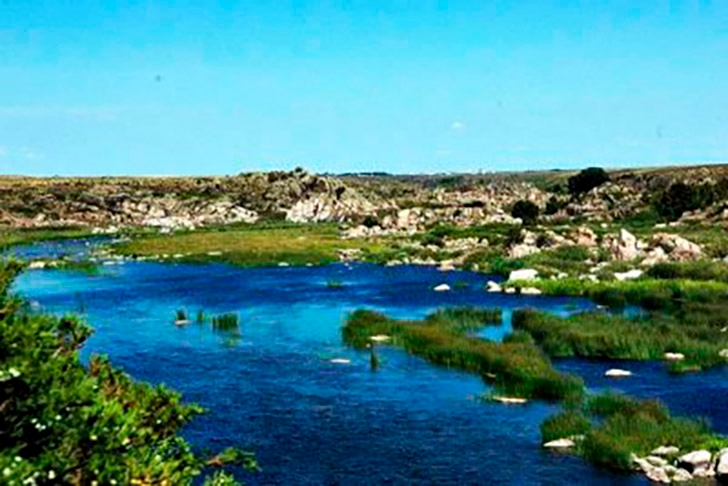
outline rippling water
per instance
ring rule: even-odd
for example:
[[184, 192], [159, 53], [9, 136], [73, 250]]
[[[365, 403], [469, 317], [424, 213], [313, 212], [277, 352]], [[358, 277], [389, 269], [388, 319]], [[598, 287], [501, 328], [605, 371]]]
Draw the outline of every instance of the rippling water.
[[[368, 353], [345, 348], [339, 334], [346, 313], [360, 307], [378, 309], [398, 317], [420, 317], [442, 305], [501, 306], [506, 312], [527, 305], [563, 314], [594, 306], [585, 300], [489, 294], [481, 290], [488, 277], [466, 272], [442, 273], [427, 267], [384, 267], [369, 265], [243, 269], [222, 265], [132, 263], [105, 268], [100, 276], [64, 271], [31, 271], [20, 276], [14, 289], [52, 313], [85, 310], [96, 331], [83, 353], [104, 353], [135, 378], [170, 385], [210, 411], [183, 430], [194, 446], [217, 450], [234, 444], [256, 450], [263, 473], [242, 477], [250, 484], [645, 484], [639, 476], [620, 476], [590, 467], [577, 458], [543, 451], [539, 445], [539, 423], [557, 408], [540, 402], [512, 408], [476, 399], [488, 389], [477, 376], [436, 367], [394, 348], [381, 348], [381, 370], [370, 372]], [[615, 384], [635, 395], [660, 397], [677, 411], [709, 416], [721, 432], [728, 431], [726, 408], [728, 382], [725, 370], [673, 378], [660, 363], [625, 363], [636, 375]], [[208, 313], [239, 312], [242, 324], [242, 338], [233, 342], [195, 323], [183, 329], [173, 326], [174, 311], [185, 306], [193, 316], [199, 307]], [[565, 359], [556, 363], [559, 368], [582, 375], [591, 387], [614, 386], [601, 375], [615, 364]], [[431, 291], [433, 285], [466, 281], [467, 288], [441, 293]], [[503, 335], [508, 330], [509, 323], [487, 332], [492, 339]], [[328, 280], [342, 281], [343, 289], [327, 289]], [[333, 358], [350, 358], [351, 364], [331, 364]]]

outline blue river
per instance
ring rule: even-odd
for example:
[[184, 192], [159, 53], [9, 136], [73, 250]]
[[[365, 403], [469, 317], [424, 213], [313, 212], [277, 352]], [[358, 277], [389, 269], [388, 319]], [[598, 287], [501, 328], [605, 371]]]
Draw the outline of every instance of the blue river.
[[[368, 353], [348, 349], [341, 340], [341, 327], [348, 313], [361, 307], [379, 310], [397, 317], [418, 318], [439, 307], [461, 305], [496, 306], [504, 309], [505, 324], [485, 331], [485, 337], [498, 340], [509, 331], [511, 310], [527, 305], [562, 315], [595, 307], [583, 299], [491, 294], [482, 290], [489, 276], [467, 272], [441, 272], [426, 266], [385, 267], [365, 264], [313, 267], [238, 268], [230, 266], [128, 262], [122, 265], [104, 266], [98, 276], [76, 271], [43, 270], [27, 271], [16, 280], [13, 290], [30, 301], [35, 309], [56, 313], [81, 312], [96, 331], [82, 352], [104, 354], [136, 379], [167, 384], [209, 411], [186, 427], [182, 434], [197, 447], [217, 450], [234, 445], [255, 451], [263, 472], [253, 475], [235, 471], [247, 484], [319, 484], [328, 485], [417, 484], [647, 484], [638, 475], [620, 475], [593, 467], [572, 456], [544, 451], [540, 446], [539, 423], [559, 408], [539, 401], [522, 406], [505, 406], [478, 399], [489, 390], [480, 377], [431, 365], [396, 348], [380, 347], [380, 370], [371, 372]], [[728, 433], [728, 371], [720, 368], [706, 373], [671, 376], [663, 363], [622, 363], [559, 359], [556, 367], [582, 376], [591, 389], [614, 387], [633, 395], [660, 398], [677, 413], [708, 417], [719, 432]], [[200, 308], [208, 315], [232, 311], [240, 314], [242, 331], [237, 339], [211, 332], [207, 325], [174, 326], [174, 314], [182, 307], [193, 317]], [[624, 366], [635, 375], [615, 382], [602, 377], [605, 369]], [[451, 292], [433, 292], [433, 286], [447, 282], [454, 288]], [[328, 288], [327, 281], [343, 282], [341, 289]], [[332, 358], [351, 360], [348, 364], [331, 363]]]

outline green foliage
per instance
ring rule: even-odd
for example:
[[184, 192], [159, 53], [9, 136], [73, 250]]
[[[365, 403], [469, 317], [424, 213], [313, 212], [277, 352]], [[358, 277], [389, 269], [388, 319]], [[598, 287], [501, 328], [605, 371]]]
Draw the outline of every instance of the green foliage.
[[183, 322], [188, 321], [188, 317], [189, 317], [186, 309], [182, 308], [181, 308], [176, 311], [175, 316], [175, 321], [178, 322]]
[[537, 221], [540, 211], [538, 206], [531, 201], [519, 200], [514, 205], [510, 214], [515, 218], [520, 218], [524, 225], [532, 225]]
[[681, 182], [677, 182], [669, 186], [655, 201], [654, 206], [656, 211], [664, 218], [670, 221], [678, 220], [684, 212], [705, 208], [717, 202], [725, 200], [728, 196], [728, 180], [724, 179], [717, 183], [706, 183], [692, 186]]
[[728, 283], [728, 264], [720, 262], [697, 261], [699, 262], [665, 263], [658, 263], [647, 270], [647, 276], [658, 279], [668, 279], [672, 280], [679, 279], [686, 279], [700, 281], [707, 281], [711, 280], [724, 282]]
[[563, 201], [556, 197], [552, 195], [547, 202], [545, 207], [544, 214], [549, 215], [553, 215], [565, 208], [568, 204], [568, 201]]
[[609, 181], [610, 179], [609, 175], [601, 168], [592, 167], [583, 170], [568, 179], [568, 183], [569, 193], [573, 195], [579, 195], [587, 192]]
[[369, 344], [370, 336], [380, 334], [392, 336], [394, 344], [399, 344], [409, 352], [436, 364], [458, 368], [491, 377], [496, 390], [514, 396], [557, 400], [580, 395], [583, 390], [583, 383], [579, 378], [557, 372], [543, 353], [533, 345], [518, 343], [495, 343], [476, 338], [471, 338], [462, 332], [473, 327], [467, 321], [459, 322], [457, 318], [449, 317], [445, 319], [434, 314], [422, 321], [398, 321], [372, 311], [359, 310], [350, 315], [342, 331], [343, 340], [358, 349], [365, 349]]
[[113, 367], [106, 358], [92, 356], [87, 368], [80, 360], [79, 351], [91, 333], [91, 329], [75, 317], [58, 318], [44, 315], [27, 314], [19, 301], [8, 296], [7, 287], [21, 266], [11, 263], [0, 266], [0, 395], [3, 399], [0, 414], [3, 447], [0, 451], [0, 466], [5, 484], [25, 484], [29, 477], [42, 484], [171, 484], [190, 485], [206, 465], [221, 465], [234, 462], [249, 466], [251, 455], [228, 454], [213, 464], [193, 453], [188, 443], [178, 435], [178, 430], [202, 411], [199, 407], [183, 403], [179, 394], [164, 387], [137, 382]]

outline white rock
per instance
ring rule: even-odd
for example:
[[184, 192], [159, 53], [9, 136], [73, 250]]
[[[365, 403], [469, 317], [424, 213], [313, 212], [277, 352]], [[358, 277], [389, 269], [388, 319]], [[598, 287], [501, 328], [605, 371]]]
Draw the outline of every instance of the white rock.
[[386, 342], [391, 340], [391, 337], [387, 335], [375, 335], [370, 337], [370, 340], [374, 342]]
[[694, 474], [696, 472], [704, 466], [709, 465], [712, 457], [710, 452], [706, 450], [698, 450], [680, 456], [677, 461], [678, 466], [681, 467]]
[[719, 356], [723, 358], [728, 359], [728, 349], [724, 349], [719, 352]]
[[44, 269], [46, 266], [46, 262], [40, 261], [36, 261], [29, 263], [28, 268], [28, 269], [32, 270], [37, 269]]
[[504, 292], [507, 294], [514, 294], [516, 293], [516, 289], [513, 287], [508, 287], [510, 288], [506, 288]]
[[689, 481], [693, 479], [692, 475], [687, 471], [686, 470], [681, 468], [677, 468], [671, 478], [673, 482], [682, 482]]
[[286, 267], [290, 266], [289, 263], [285, 262], [282, 262], [278, 263], [278, 266], [281, 267]]
[[531, 287], [524, 287], [526, 288], [522, 288], [520, 293], [523, 295], [539, 295], [542, 293], [539, 289]]
[[716, 474], [718, 478], [724, 479], [728, 478], [728, 451], [722, 450], [719, 455], [716, 466]]
[[175, 323], [176, 326], [184, 326], [189, 324], [192, 322], [189, 320], [176, 320]]
[[349, 364], [352, 362], [348, 359], [342, 358], [334, 358], [333, 360], [332, 358], [329, 362], [333, 364]]
[[644, 459], [653, 466], [658, 467], [664, 467], [668, 465], [668, 461], [661, 457], [657, 456], [648, 456]]
[[451, 289], [449, 285], [445, 284], [441, 284], [437, 286], [432, 289], [437, 292], [443, 292], [450, 291]]
[[683, 353], [679, 353], [667, 352], [664, 354], [664, 358], [669, 361], [680, 361], [685, 359], [685, 355]]
[[538, 275], [538, 271], [534, 269], [521, 269], [519, 270], [515, 270], [511, 271], [508, 280], [512, 282], [517, 281], [531, 281], [536, 279]]
[[443, 261], [438, 268], [439, 271], [443, 271], [443, 272], [456, 270], [455, 269], [455, 267], [452, 261]]
[[618, 369], [611, 369], [605, 372], [606, 377], [616, 378], [623, 377], [628, 377], [632, 375], [632, 372], [626, 370]]
[[626, 272], [618, 273], [614, 273], [615, 279], [619, 281], [631, 280], [636, 279], [642, 276], [644, 272], [638, 269], [634, 269]]
[[486, 286], [486, 290], [489, 292], [501, 292], [502, 290], [501, 286], [500, 285], [493, 281], [488, 281]]
[[527, 399], [523, 398], [509, 397], [497, 396], [493, 396], [490, 398], [494, 401], [504, 404], [518, 405], [527, 403]]
[[666, 471], [662, 468], [656, 467], [645, 472], [648, 479], [655, 482], [663, 483], [668, 484], [671, 482], [669, 477]]
[[543, 444], [544, 449], [545, 448], [558, 449], [571, 448], [575, 446], [574, 440], [567, 438], [563, 438], [561, 439], [553, 440]]
[[667, 456], [676, 455], [681, 450], [677, 447], [673, 446], [660, 446], [652, 451], [650, 455], [657, 456]]

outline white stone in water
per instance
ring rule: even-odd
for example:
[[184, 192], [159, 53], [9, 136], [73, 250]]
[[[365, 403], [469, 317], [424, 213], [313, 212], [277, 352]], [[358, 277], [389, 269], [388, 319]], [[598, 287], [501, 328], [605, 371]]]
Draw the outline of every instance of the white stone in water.
[[524, 287], [526, 288], [522, 288], [520, 293], [523, 295], [539, 295], [542, 293], [539, 289], [531, 287]]
[[627, 377], [632, 375], [632, 372], [628, 371], [629, 370], [615, 369], [611, 369], [605, 372], [606, 377], [614, 378], [623, 377]]
[[657, 467], [645, 472], [647, 477], [651, 481], [668, 484], [671, 482], [669, 477], [666, 471], [662, 468]]
[[501, 292], [502, 290], [501, 286], [495, 282], [493, 281], [488, 281], [487, 285], [486, 286], [486, 290], [489, 292]]
[[176, 326], [184, 326], [190, 324], [191, 321], [189, 320], [176, 320], [175, 323]]
[[370, 337], [370, 340], [374, 342], [386, 342], [391, 340], [391, 337], [387, 335], [375, 335]]
[[440, 271], [451, 271], [455, 270], [455, 267], [452, 261], [442, 261], [438, 269]]
[[511, 397], [497, 396], [493, 396], [490, 398], [494, 401], [504, 404], [509, 404], [518, 405], [527, 403], [527, 399], [523, 398]]
[[567, 438], [560, 439], [554, 440], [544, 443], [543, 446], [545, 448], [558, 449], [571, 448], [575, 446], [574, 440]]
[[211, 256], [221, 256], [222, 254], [222, 252], [220, 251], [211, 251], [206, 253], [208, 254], [206, 255]]
[[448, 291], [451, 289], [449, 285], [445, 284], [441, 284], [437, 286], [432, 289], [437, 292], [443, 292]]
[[677, 353], [667, 352], [664, 354], [664, 358], [669, 361], [680, 361], [685, 359], [685, 355], [682, 353]]
[[43, 269], [46, 267], [46, 263], [42, 261], [33, 261], [35, 262], [31, 262], [28, 266], [28, 269], [32, 270], [35, 269]]
[[508, 287], [510, 288], [506, 288], [504, 292], [508, 294], [514, 294], [516, 293], [516, 289], [513, 287]]
[[277, 265], [280, 267], [287, 267], [290, 265], [286, 262], [281, 262]]
[[333, 360], [332, 358], [329, 362], [333, 364], [349, 364], [352, 362], [348, 359], [342, 358], [334, 358]]

